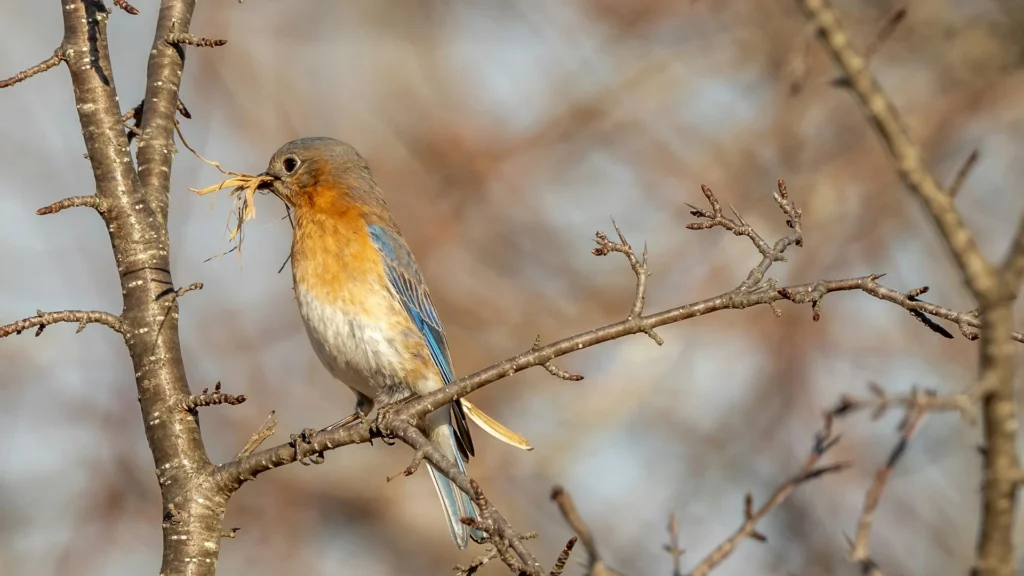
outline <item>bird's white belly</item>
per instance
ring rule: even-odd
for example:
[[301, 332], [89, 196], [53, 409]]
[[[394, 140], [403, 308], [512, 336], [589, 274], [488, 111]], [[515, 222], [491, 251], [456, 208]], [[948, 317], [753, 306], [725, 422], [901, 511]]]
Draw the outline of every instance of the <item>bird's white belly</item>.
[[387, 301], [369, 302], [370, 313], [357, 315], [338, 306], [326, 304], [309, 293], [297, 288], [296, 293], [301, 316], [315, 353], [327, 370], [335, 377], [351, 388], [373, 399], [395, 400], [407, 395], [402, 377], [403, 353], [393, 344], [397, 341], [390, 332], [386, 323], [367, 322], [366, 317], [381, 317], [385, 315], [372, 313], [374, 308], [389, 306]]

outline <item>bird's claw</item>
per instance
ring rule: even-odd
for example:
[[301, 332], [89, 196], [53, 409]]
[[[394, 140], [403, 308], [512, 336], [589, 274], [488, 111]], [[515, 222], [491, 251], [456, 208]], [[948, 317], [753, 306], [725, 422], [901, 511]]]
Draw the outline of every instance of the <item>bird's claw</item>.
[[297, 461], [306, 466], [313, 464], [322, 464], [325, 460], [323, 452], [304, 453], [308, 448], [304, 451], [303, 447], [307, 447], [311, 445], [310, 437], [318, 432], [315, 428], [305, 428], [298, 434], [292, 434], [290, 437], [290, 442], [295, 449], [296, 457]]
[[385, 424], [389, 419], [392, 413], [399, 406], [395, 404], [378, 407], [373, 426], [378, 436], [385, 445], [392, 446], [395, 444], [394, 437], [387, 428]]

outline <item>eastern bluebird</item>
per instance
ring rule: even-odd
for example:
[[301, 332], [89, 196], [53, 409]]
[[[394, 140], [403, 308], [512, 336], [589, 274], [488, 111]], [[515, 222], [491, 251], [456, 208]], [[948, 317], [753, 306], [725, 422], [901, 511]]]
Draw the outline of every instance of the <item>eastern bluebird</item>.
[[[424, 395], [454, 381], [451, 359], [443, 330], [415, 260], [387, 206], [364, 158], [350, 145], [332, 138], [303, 138], [287, 143], [275, 152], [265, 173], [274, 179], [266, 186], [292, 208], [295, 220], [291, 262], [295, 292], [302, 319], [316, 355], [329, 372], [355, 392], [357, 413], [368, 414], [376, 403], [389, 405], [414, 393]], [[458, 400], [425, 418], [430, 438], [462, 471], [474, 449], [462, 402]], [[471, 532], [459, 519], [478, 515], [470, 498], [429, 464], [429, 472], [442, 503], [452, 539], [463, 549]]]

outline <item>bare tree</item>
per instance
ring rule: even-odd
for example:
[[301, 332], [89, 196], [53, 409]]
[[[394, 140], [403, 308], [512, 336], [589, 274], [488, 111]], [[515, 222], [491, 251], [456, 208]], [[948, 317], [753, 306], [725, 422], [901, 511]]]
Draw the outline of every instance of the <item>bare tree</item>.
[[[900, 178], [929, 215], [977, 304], [977, 310], [962, 312], [922, 300], [927, 286], [903, 292], [883, 285], [881, 273], [783, 286], [767, 272], [805, 242], [798, 191], [791, 192], [780, 178], [772, 195], [789, 233], [773, 241], [765, 239], [731, 204], [729, 214], [709, 187], [701, 187], [707, 207], [690, 206], [690, 230], [722, 229], [750, 240], [761, 259], [737, 286], [713, 297], [652, 313], [645, 310], [650, 270], [646, 246], [639, 254], [614, 222], [615, 236], [596, 233], [594, 256], [622, 255], [635, 277], [635, 294], [622, 320], [532, 348], [456, 381], [446, 389], [378, 410], [376, 417], [341, 429], [295, 433], [290, 442], [260, 450], [277, 426], [272, 414], [231, 461], [214, 463], [202, 439], [198, 411], [206, 406], [241, 404], [247, 397], [224, 392], [220, 385], [193, 395], [187, 381], [178, 331], [179, 299], [204, 285], [198, 282], [182, 286], [172, 281], [168, 215], [178, 116], [191, 116], [178, 96], [187, 47], [220, 47], [225, 41], [190, 34], [194, 0], [163, 0], [147, 67], [145, 97], [139, 105], [123, 112], [118, 99], [107, 39], [108, 9], [101, 0], [60, 0], [65, 36], [50, 58], [0, 83], [6, 88], [64, 63], [70, 72], [80, 124], [95, 183], [95, 194], [69, 197], [37, 210], [43, 216], [82, 206], [97, 211], [106, 226], [122, 289], [124, 307], [119, 313], [78, 310], [44, 312], [0, 327], [0, 338], [61, 323], [103, 325], [121, 335], [132, 361], [140, 408], [162, 498], [163, 558], [160, 574], [215, 574], [222, 538], [235, 536], [224, 522], [229, 500], [240, 488], [262, 474], [294, 462], [322, 462], [324, 452], [377, 439], [401, 441], [414, 451], [404, 475], [412, 475], [425, 459], [473, 497], [482, 514], [474, 526], [488, 535], [486, 552], [458, 570], [469, 575], [496, 558], [516, 574], [562, 574], [577, 541], [586, 549], [590, 574], [613, 574], [567, 491], [557, 487], [551, 496], [575, 533], [557, 557], [541, 562], [524, 543], [532, 534], [518, 531], [486, 495], [480, 482], [463, 473], [426, 439], [419, 426], [424, 416], [454, 400], [535, 366], [562, 380], [577, 381], [583, 378], [553, 364], [561, 356], [626, 336], [644, 335], [659, 346], [665, 344], [657, 329], [714, 312], [762, 306], [781, 316], [780, 302], [810, 306], [813, 321], [821, 319], [825, 295], [853, 290], [902, 308], [935, 334], [952, 339], [944, 324], [955, 326], [966, 338], [981, 342], [977, 382], [959, 394], [943, 395], [919, 389], [893, 396], [876, 387], [868, 398], [845, 395], [828, 411], [806, 459], [759, 507], [748, 493], [740, 527], [692, 568], [692, 575], [706, 574], [722, 563], [745, 539], [766, 540], [757, 524], [803, 484], [849, 467], [846, 462], [821, 462], [838, 440], [833, 419], [864, 409], [903, 408], [905, 416], [896, 445], [868, 491], [849, 555], [867, 573], [883, 573], [868, 551], [872, 519], [890, 474], [928, 413], [945, 409], [971, 417], [979, 406], [985, 439], [981, 528], [977, 545], [976, 570], [979, 575], [1006, 576], [1015, 571], [1013, 536], [1017, 488], [1024, 478], [1018, 457], [1014, 359], [1024, 335], [1014, 330], [1013, 304], [1024, 282], [1024, 218], [1014, 234], [1008, 252], [998, 263], [986, 258], [954, 202], [977, 157], [972, 153], [949, 186], [940, 185], [891, 103], [866, 66], [875, 44], [860, 54], [827, 1], [797, 1], [843, 75], [835, 83], [853, 94], [888, 150]], [[676, 519], [669, 522], [669, 552], [677, 575], [683, 569]], [[899, 10], [885, 22], [877, 42], [887, 38], [906, 13]], [[124, 0], [113, 1], [121, 14], [139, 12]]]

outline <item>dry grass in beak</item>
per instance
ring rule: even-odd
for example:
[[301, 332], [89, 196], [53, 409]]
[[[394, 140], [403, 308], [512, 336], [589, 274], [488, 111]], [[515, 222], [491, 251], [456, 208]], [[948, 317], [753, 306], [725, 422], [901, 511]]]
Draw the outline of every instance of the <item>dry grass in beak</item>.
[[233, 241], [237, 238], [237, 248], [241, 248], [242, 238], [242, 228], [245, 222], [256, 217], [254, 195], [261, 184], [274, 180], [271, 176], [263, 175], [252, 175], [222, 170], [219, 163], [205, 158], [189, 145], [182, 135], [179, 127], [175, 126], [182, 144], [200, 160], [214, 167], [220, 172], [228, 177], [217, 184], [199, 189], [189, 187], [189, 190], [201, 196], [215, 193], [221, 190], [231, 188], [229, 194], [234, 197], [237, 216], [235, 224], [231, 231], [229, 239]]

